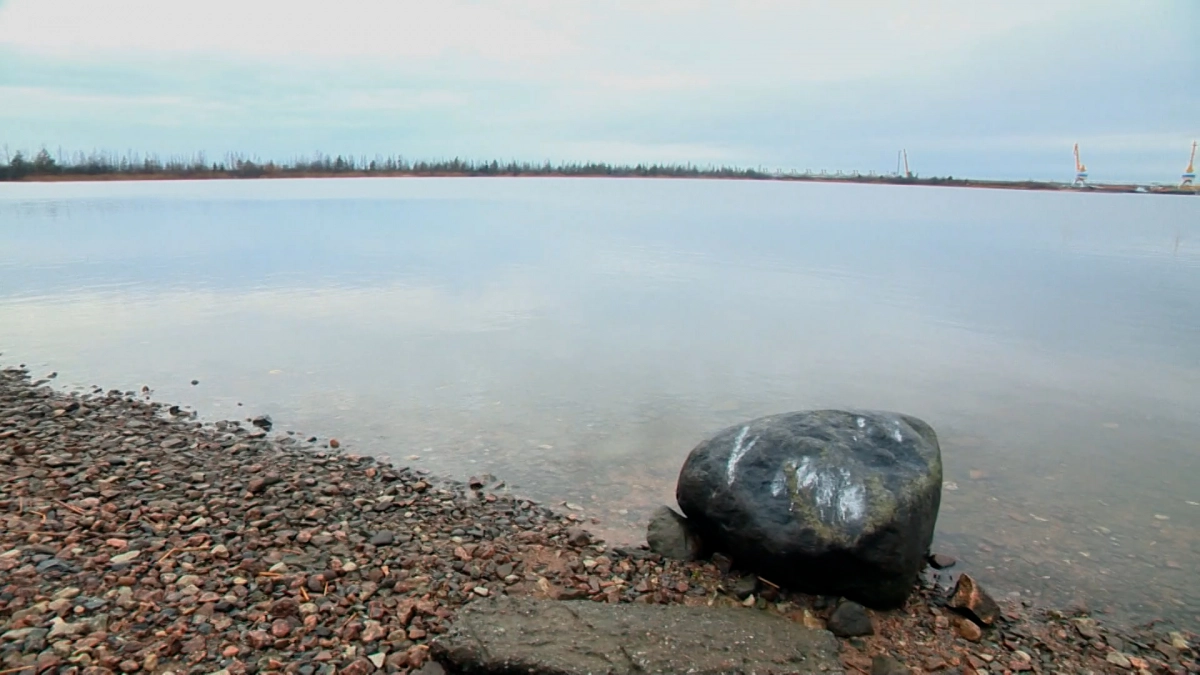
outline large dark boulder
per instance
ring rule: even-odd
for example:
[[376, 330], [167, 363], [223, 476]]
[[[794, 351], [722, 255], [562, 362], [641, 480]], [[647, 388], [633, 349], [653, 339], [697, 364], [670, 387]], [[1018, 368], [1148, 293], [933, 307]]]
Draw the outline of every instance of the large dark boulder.
[[892, 412], [823, 410], [772, 415], [726, 429], [698, 445], [687, 458], [677, 484], [677, 502], [708, 548], [730, 554], [736, 565], [796, 590], [825, 595], [840, 595], [877, 609], [901, 606], [916, 582], [931, 543], [941, 498], [942, 464], [936, 434], [928, 424], [913, 417]]

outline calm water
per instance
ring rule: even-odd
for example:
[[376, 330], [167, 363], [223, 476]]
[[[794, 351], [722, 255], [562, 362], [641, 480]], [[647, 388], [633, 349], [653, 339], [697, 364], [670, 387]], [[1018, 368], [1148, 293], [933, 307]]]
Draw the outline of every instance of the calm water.
[[272, 413], [278, 427], [340, 438], [351, 451], [384, 455], [460, 479], [490, 471], [525, 496], [581, 506], [611, 540], [638, 540], [649, 508], [673, 500], [674, 478], [689, 449], [707, 434], [743, 419], [793, 409], [846, 406], [896, 409], [927, 419], [941, 435], [947, 480], [936, 548], [958, 556], [996, 591], [1060, 603], [1080, 597], [1125, 617], [1200, 622], [1200, 453], [1200, 199], [867, 186], [729, 182], [533, 179], [358, 179], [339, 180], [0, 185], [0, 363], [30, 363], [36, 376], [57, 369], [62, 384], [154, 389], [157, 399], [194, 405], [207, 419]]

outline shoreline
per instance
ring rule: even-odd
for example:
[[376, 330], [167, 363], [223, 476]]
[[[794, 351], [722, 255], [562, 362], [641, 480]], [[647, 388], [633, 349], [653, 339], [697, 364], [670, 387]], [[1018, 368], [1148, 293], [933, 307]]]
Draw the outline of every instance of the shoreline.
[[1027, 181], [950, 178], [904, 178], [891, 176], [817, 175], [804, 174], [716, 175], [658, 175], [631, 173], [572, 173], [555, 171], [539, 172], [499, 173], [440, 171], [377, 171], [355, 170], [338, 172], [282, 171], [249, 175], [231, 171], [205, 171], [185, 173], [111, 173], [89, 174], [48, 174], [30, 175], [17, 179], [0, 180], [0, 184], [86, 182], [198, 181], [205, 180], [311, 179], [352, 178], [576, 178], [745, 181], [829, 183], [934, 187], [1111, 194], [1197, 195], [1200, 191], [1167, 185], [1143, 184], [1090, 184], [1083, 186], [1047, 181]]
[[[689, 563], [662, 559], [641, 548], [610, 548], [583, 529], [582, 520], [512, 494], [491, 478], [458, 483], [348, 452], [335, 441], [270, 432], [271, 420], [198, 422], [194, 414], [134, 392], [67, 393], [49, 387], [52, 378], [32, 381], [25, 369], [3, 369], [0, 377], [0, 672], [289, 673], [438, 672], [429, 662], [429, 642], [449, 631], [458, 608], [501, 595], [587, 602], [737, 607], [776, 614], [812, 627], [825, 627], [832, 608], [830, 599], [795, 594], [708, 561]], [[1195, 635], [1158, 624], [1131, 629], [1102, 626], [1082, 608], [1065, 613], [1000, 597], [1003, 617], [993, 626], [973, 635], [944, 603], [949, 575], [931, 572], [902, 610], [871, 613], [876, 634], [839, 641], [845, 672], [870, 672], [873, 657], [885, 655], [923, 671], [1136, 672], [1143, 665], [1155, 673], [1196, 670]]]

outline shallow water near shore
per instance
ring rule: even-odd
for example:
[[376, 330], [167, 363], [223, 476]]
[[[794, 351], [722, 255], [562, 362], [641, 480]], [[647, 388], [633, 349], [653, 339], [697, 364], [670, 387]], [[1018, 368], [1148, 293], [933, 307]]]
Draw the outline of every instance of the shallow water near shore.
[[1034, 601], [1061, 604], [1078, 599], [1136, 621], [1162, 617], [1200, 625], [1200, 486], [1200, 200], [1141, 196], [707, 181], [526, 179], [337, 179], [332, 180], [0, 185], [0, 364], [28, 363], [35, 377], [58, 371], [58, 385], [153, 390], [155, 399], [191, 405], [209, 420], [271, 413], [278, 429], [338, 438], [349, 451], [375, 454], [460, 479], [491, 472], [515, 491], [553, 504], [571, 503], [612, 541], [638, 541], [649, 510], [672, 500], [675, 476], [689, 449], [712, 432], [750, 417], [794, 409], [850, 406], [899, 410], [927, 419], [940, 436], [947, 476], [936, 549], [955, 556], [999, 595], [1016, 592]]

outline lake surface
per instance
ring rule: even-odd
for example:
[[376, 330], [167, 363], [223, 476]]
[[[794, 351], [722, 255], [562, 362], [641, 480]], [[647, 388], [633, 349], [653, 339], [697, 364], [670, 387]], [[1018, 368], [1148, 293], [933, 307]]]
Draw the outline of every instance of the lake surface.
[[377, 454], [459, 479], [491, 472], [516, 492], [554, 504], [571, 503], [612, 541], [639, 541], [650, 509], [673, 500], [674, 479], [689, 450], [708, 434], [751, 417], [790, 410], [846, 406], [900, 410], [930, 421], [941, 438], [947, 480], [935, 549], [957, 556], [995, 592], [1060, 604], [1079, 598], [1123, 617], [1200, 624], [1200, 201], [1200, 198], [758, 182], [571, 179], [334, 179], [140, 183], [0, 184], [0, 364], [28, 363], [37, 377], [58, 370], [58, 384], [154, 390], [155, 399], [192, 405], [207, 419], [271, 413], [278, 429], [338, 438], [350, 452]]

